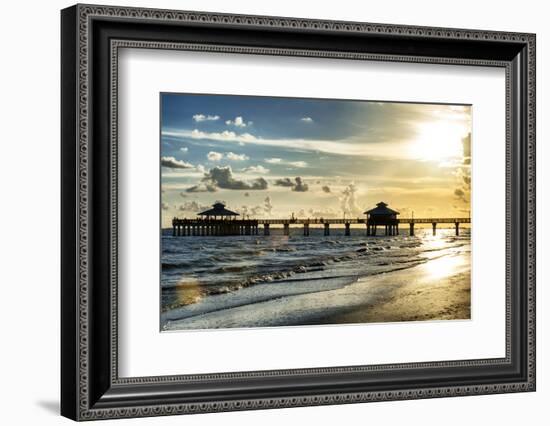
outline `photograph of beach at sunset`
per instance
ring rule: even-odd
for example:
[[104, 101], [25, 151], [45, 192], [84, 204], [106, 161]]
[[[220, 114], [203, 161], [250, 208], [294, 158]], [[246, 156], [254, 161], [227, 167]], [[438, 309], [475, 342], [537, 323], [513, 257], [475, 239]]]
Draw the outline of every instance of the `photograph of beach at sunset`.
[[471, 151], [472, 106], [464, 105], [203, 94], [161, 93], [161, 158], [161, 282], [161, 331], [206, 329], [470, 319], [471, 247], [470, 237]]

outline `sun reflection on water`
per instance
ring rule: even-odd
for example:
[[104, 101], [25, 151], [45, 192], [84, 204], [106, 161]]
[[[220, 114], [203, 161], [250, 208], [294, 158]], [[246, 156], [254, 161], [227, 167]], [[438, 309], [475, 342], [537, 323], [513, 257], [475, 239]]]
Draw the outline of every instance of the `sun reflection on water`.
[[448, 255], [438, 259], [434, 259], [430, 261], [423, 265], [428, 275], [428, 277], [435, 280], [454, 275], [460, 267], [464, 265], [464, 257], [453, 254], [454, 255]]
[[177, 302], [181, 305], [186, 305], [198, 302], [202, 297], [202, 293], [201, 286], [198, 280], [194, 278], [190, 277], [182, 277], [175, 288], [176, 290], [176, 296]]

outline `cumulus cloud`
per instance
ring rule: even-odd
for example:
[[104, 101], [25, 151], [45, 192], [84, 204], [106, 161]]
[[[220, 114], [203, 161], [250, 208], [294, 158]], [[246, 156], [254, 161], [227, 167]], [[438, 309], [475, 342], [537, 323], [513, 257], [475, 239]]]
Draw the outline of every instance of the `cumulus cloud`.
[[269, 196], [264, 199], [264, 208], [263, 206], [264, 211], [268, 216], [271, 215], [273, 208], [272, 202], [270, 197]]
[[240, 209], [236, 210], [240, 213], [242, 217], [259, 216], [262, 212], [263, 208], [259, 205], [253, 206], [242, 205]]
[[207, 159], [210, 161], [219, 161], [223, 158], [223, 154], [218, 152], [212, 151], [210, 151], [207, 155]]
[[265, 174], [269, 173], [270, 170], [260, 165], [256, 165], [258, 166], [251, 166], [241, 169], [242, 172], [248, 173]]
[[274, 185], [283, 187], [287, 187], [291, 188], [292, 191], [300, 192], [304, 192], [308, 191], [309, 187], [308, 184], [305, 183], [301, 177], [295, 177], [294, 181], [289, 178], [285, 178], [277, 179], [274, 184]]
[[467, 194], [464, 190], [460, 188], [456, 188], [454, 191], [454, 194], [456, 198], [466, 203], [469, 201], [468, 198]]
[[167, 210], [169, 209], [169, 205], [168, 204], [163, 202], [162, 204], [161, 202], [161, 206], [162, 210]]
[[454, 189], [454, 194], [455, 198], [467, 204], [470, 202], [471, 186], [471, 134], [469, 134], [462, 139], [463, 155], [463, 161], [462, 165], [458, 166], [455, 174], [458, 180], [458, 187]]
[[355, 215], [359, 216], [362, 212], [361, 208], [357, 205], [357, 201], [356, 196], [357, 189], [354, 183], [351, 183], [343, 190], [340, 199], [340, 204], [342, 212], [346, 215]]
[[251, 195], [247, 192], [245, 192], [244, 195], [245, 197], [249, 197]]
[[296, 177], [295, 180], [296, 183], [292, 189], [292, 191], [300, 192], [304, 192], [308, 191], [309, 187], [307, 186], [309, 185], [304, 182], [303, 181], [301, 177]]
[[180, 150], [182, 153], [186, 153], [188, 152], [188, 148], [186, 147], [181, 147]]
[[165, 156], [161, 157], [161, 166], [164, 167], [176, 169], [191, 169], [195, 167], [192, 164], [179, 160], [172, 156]]
[[234, 125], [232, 126], [243, 128], [252, 125], [252, 121], [250, 121], [246, 122], [243, 118], [242, 116], [238, 116], [233, 120], [227, 120], [225, 121], [226, 125]]
[[286, 187], [292, 187], [295, 185], [293, 181], [291, 179], [287, 178], [283, 178], [281, 179], [277, 179], [274, 184], [277, 186]]
[[232, 172], [231, 166], [226, 166], [224, 167], [215, 167], [209, 170], [209, 171], [202, 180], [204, 184], [209, 184], [218, 188], [236, 190], [262, 190], [267, 189], [268, 185], [267, 181], [263, 178], [259, 178], [249, 181], [242, 181], [234, 178]]
[[195, 122], [212, 121], [216, 121], [220, 119], [220, 116], [216, 115], [209, 115], [199, 114], [195, 114], [194, 116], [193, 114], [193, 119]]
[[187, 188], [185, 191], [189, 193], [214, 192], [218, 191], [217, 190], [216, 186], [213, 185], [209, 183], [202, 182], [197, 185]]
[[313, 119], [311, 117], [307, 116], [305, 117], [303, 117], [299, 120], [306, 123], [312, 123], [313, 121]]
[[316, 210], [312, 208], [308, 210], [309, 215], [314, 218], [324, 218], [326, 219], [331, 218], [335, 218], [339, 216], [338, 212], [330, 208], [326, 209], [324, 209]]
[[206, 205], [202, 205], [195, 201], [189, 201], [179, 206], [178, 210], [180, 211], [187, 212], [195, 213], [200, 212], [206, 210], [210, 208], [210, 206]]
[[325, 185], [326, 186], [322, 186], [322, 191], [326, 193], [331, 193], [331, 190], [329, 186]]
[[233, 161], [245, 161], [249, 159], [249, 157], [244, 154], [236, 154], [232, 152], [228, 152], [226, 155], [226, 158]]
[[469, 133], [466, 137], [462, 138], [463, 155], [464, 159], [464, 164], [470, 164], [471, 154], [471, 133]]

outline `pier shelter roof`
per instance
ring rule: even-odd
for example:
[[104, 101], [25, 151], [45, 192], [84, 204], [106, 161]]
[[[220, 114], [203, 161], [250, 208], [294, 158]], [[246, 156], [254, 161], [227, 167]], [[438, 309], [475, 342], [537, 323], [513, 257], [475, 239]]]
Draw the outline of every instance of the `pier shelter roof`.
[[229, 210], [224, 207], [226, 206], [222, 203], [218, 202], [214, 204], [213, 203], [213, 208], [202, 212], [197, 214], [200, 216], [238, 216], [239, 214], [235, 212]]
[[378, 202], [380, 203], [377, 203], [375, 208], [365, 211], [364, 214], [367, 214], [371, 216], [392, 216], [400, 214], [400, 213], [387, 207], [389, 205], [383, 202]]

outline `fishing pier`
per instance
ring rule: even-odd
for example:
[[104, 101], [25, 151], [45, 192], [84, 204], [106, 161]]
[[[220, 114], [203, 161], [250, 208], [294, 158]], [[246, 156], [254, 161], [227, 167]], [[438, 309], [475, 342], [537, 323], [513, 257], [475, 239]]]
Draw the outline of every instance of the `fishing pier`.
[[415, 235], [415, 224], [432, 224], [432, 234], [436, 236], [437, 224], [455, 224], [455, 235], [459, 235], [460, 224], [470, 224], [470, 218], [398, 218], [399, 213], [388, 208], [386, 204], [382, 202], [377, 204], [376, 208], [366, 211], [366, 218], [338, 218], [334, 219], [312, 218], [264, 219], [238, 219], [239, 214], [226, 209], [222, 203], [215, 203], [212, 209], [198, 214], [199, 218], [189, 219], [172, 218], [173, 236], [224, 236], [259, 235], [261, 228], [263, 236], [270, 236], [272, 225], [283, 227], [283, 235], [289, 235], [291, 226], [303, 226], [303, 236], [310, 236], [310, 225], [320, 225], [324, 230], [324, 236], [329, 236], [331, 231], [331, 225], [344, 225], [344, 236], [351, 236], [351, 225], [364, 225], [366, 229], [366, 236], [377, 236], [379, 229], [384, 231], [382, 235], [391, 236], [400, 234], [400, 225], [408, 225], [410, 235]]

